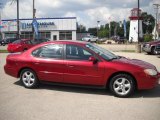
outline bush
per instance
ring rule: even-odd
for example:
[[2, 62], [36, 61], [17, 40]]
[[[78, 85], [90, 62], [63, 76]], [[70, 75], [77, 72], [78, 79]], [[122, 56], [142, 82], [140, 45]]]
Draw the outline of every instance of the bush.
[[144, 37], [144, 42], [148, 42], [152, 41], [152, 36], [153, 38], [152, 34], [145, 34]]

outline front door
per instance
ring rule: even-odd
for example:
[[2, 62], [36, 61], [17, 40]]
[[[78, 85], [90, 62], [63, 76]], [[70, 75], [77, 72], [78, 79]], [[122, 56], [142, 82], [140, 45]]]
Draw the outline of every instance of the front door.
[[89, 61], [89, 57], [94, 55], [82, 47], [74, 45], [66, 45], [66, 57], [64, 62], [66, 65], [66, 71], [64, 73], [64, 82], [71, 83], [87, 85], [101, 85], [103, 84], [104, 74], [104, 66], [103, 62], [100, 61], [95, 64], [94, 65], [93, 61]]

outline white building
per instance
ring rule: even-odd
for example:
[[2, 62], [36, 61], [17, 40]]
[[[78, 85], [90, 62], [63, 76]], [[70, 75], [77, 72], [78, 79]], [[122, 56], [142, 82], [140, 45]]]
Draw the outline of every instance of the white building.
[[[138, 42], [138, 20], [139, 18], [139, 38], [143, 38], [143, 34], [142, 23], [141, 10], [140, 9], [138, 10], [138, 8], [133, 8], [131, 11], [131, 16], [129, 17], [130, 19], [130, 25], [129, 38], [129, 42]], [[139, 17], [138, 17], [138, 13], [139, 11]]]
[[[38, 23], [38, 36], [41, 38], [47, 38], [51, 40], [76, 40], [76, 31], [77, 27], [76, 22], [76, 17], [64, 17], [62, 18], [36, 18], [36, 19]], [[6, 20], [2, 20], [2, 23], [1, 23], [3, 27], [1, 30], [2, 32], [2, 38], [13, 37], [11, 38], [16, 37], [17, 31], [17, 24], [16, 19], [8, 19]], [[29, 38], [27, 39], [33, 38], [32, 25], [32, 23], [33, 19], [20, 19], [20, 34], [21, 38]]]

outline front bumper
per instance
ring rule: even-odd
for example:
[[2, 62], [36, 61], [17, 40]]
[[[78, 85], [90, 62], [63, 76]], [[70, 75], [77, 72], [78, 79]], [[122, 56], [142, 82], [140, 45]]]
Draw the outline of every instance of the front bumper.
[[160, 74], [159, 72], [158, 77], [159, 77], [158, 84], [160, 84]]
[[160, 73], [159, 73], [155, 76], [151, 76], [144, 74], [139, 75], [139, 78], [137, 82], [138, 84], [138, 89], [151, 89], [155, 87], [159, 84], [160, 84]]
[[143, 47], [142, 46], [142, 50], [145, 52], [151, 52], [151, 47], [147, 46]]

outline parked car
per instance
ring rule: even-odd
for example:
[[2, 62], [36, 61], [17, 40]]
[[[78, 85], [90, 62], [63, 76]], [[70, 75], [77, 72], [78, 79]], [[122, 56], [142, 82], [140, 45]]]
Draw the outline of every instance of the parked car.
[[98, 39], [98, 37], [94, 36], [85, 36], [87, 37], [83, 37], [82, 40], [82, 41], [91, 42], [96, 42]]
[[0, 39], [0, 44], [1, 46], [5, 46], [5, 41], [2, 39]]
[[157, 55], [160, 55], [160, 43], [155, 46], [155, 50]]
[[9, 75], [20, 79], [25, 88], [34, 88], [38, 86], [40, 82], [50, 82], [59, 84], [75, 85], [79, 85], [97, 87], [104, 88], [108, 87], [115, 96], [122, 97], [127, 97], [133, 93], [137, 89], [151, 89], [155, 87], [158, 83], [160, 76], [155, 66], [149, 63], [140, 60], [134, 59], [130, 59], [123, 57], [118, 56], [105, 49], [102, 48], [94, 44], [86, 42], [74, 41], [56, 41], [52, 42], [46, 42], [35, 46], [26, 51], [21, 53], [9, 54], [6, 59], [6, 64], [4, 67], [5, 73]]
[[156, 54], [156, 52], [155, 48], [157, 44], [160, 44], [160, 40], [156, 41], [154, 41], [145, 43], [143, 44], [142, 49], [143, 51], [149, 54], [154, 54], [152, 55]]
[[14, 43], [9, 43], [7, 48], [8, 52], [20, 52], [25, 51], [34, 46], [31, 40], [25, 39], [20, 39], [13, 42]]
[[40, 38], [32, 40], [32, 43], [35, 44], [40, 44], [41, 43], [51, 41], [49, 39], [43, 38]]
[[107, 38], [101, 38], [97, 39], [97, 42], [106, 42], [107, 40]]

